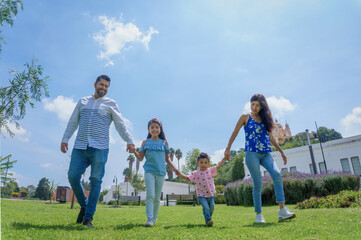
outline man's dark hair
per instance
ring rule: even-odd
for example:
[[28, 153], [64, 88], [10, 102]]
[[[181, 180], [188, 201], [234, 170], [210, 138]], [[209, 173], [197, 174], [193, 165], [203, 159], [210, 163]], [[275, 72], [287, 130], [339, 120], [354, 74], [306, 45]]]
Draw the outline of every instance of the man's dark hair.
[[97, 83], [101, 81], [101, 79], [108, 81], [110, 84], [110, 80], [111, 81], [109, 76], [105, 75], [101, 75], [97, 77], [96, 82]]
[[199, 154], [197, 158], [197, 163], [200, 159], [204, 158], [209, 160], [207, 161], [210, 161], [208, 154], [202, 152], [202, 153]]

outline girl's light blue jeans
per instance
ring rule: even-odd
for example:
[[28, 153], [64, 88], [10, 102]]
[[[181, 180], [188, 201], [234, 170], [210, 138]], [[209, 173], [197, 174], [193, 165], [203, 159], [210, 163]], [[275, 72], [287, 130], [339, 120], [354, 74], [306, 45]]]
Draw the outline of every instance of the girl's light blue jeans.
[[202, 205], [203, 211], [203, 216], [204, 214], [206, 225], [208, 221], [211, 220], [214, 209], [215, 201], [213, 196], [211, 197], [198, 197], [199, 199], [200, 204]]
[[147, 172], [145, 172], [145, 176], [146, 196], [146, 214], [148, 219], [153, 219], [151, 220], [156, 221], [158, 215], [160, 203], [160, 199], [164, 181], [165, 180], [165, 176], [163, 176]]
[[271, 154], [269, 153], [264, 153], [250, 152], [246, 151], [245, 162], [250, 172], [253, 182], [253, 200], [256, 213], [262, 213], [262, 202], [261, 198], [262, 186], [262, 179], [260, 169], [261, 165], [267, 170], [273, 179], [276, 198], [277, 203], [281, 202], [285, 202], [283, 187], [282, 176]]
[[[84, 219], [88, 219], [92, 220], [95, 212], [99, 196], [100, 195], [102, 179], [104, 175], [105, 171], [105, 165], [107, 161], [108, 153], [108, 149], [101, 150], [95, 148], [89, 147], [85, 150], [77, 149], [73, 149], [71, 156], [71, 160], [68, 172], [68, 179], [76, 197], [79, 204], [82, 208], [86, 208]], [[84, 193], [83, 187], [81, 183], [81, 179], [82, 175], [89, 166], [91, 166], [91, 171], [89, 179], [90, 180], [91, 188], [88, 199]]]

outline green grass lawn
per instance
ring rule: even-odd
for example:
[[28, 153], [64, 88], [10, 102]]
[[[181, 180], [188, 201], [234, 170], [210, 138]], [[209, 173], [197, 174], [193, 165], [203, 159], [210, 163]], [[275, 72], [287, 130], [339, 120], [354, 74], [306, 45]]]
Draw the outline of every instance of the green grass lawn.
[[[205, 227], [201, 206], [161, 206], [157, 224], [152, 228], [144, 228], [146, 218], [144, 206], [125, 206], [121, 208], [113, 208], [99, 204], [92, 224], [97, 228], [91, 229], [75, 223], [79, 209], [70, 209], [70, 204], [46, 204], [42, 202], [5, 200], [1, 200], [1, 239], [67, 239], [184, 239], [343, 239], [361, 239], [361, 208], [341, 209], [323, 209], [293, 210], [298, 215], [295, 219], [281, 222], [277, 222], [277, 206], [267, 206], [263, 208], [263, 213], [266, 219], [267, 224], [254, 224], [254, 207], [247, 207], [216, 205], [213, 217], [214, 227]], [[288, 205], [292, 210], [294, 206]]]

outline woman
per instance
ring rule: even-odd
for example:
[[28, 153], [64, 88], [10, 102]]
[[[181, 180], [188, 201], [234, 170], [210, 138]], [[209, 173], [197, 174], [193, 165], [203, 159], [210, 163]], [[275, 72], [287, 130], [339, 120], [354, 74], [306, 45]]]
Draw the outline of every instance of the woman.
[[260, 168], [260, 164], [269, 172], [274, 182], [274, 186], [276, 197], [276, 201], [280, 207], [278, 214], [278, 219], [281, 220], [293, 218], [297, 215], [289, 211], [289, 210], [285, 205], [285, 201], [281, 174], [271, 154], [271, 144], [281, 153], [285, 166], [287, 162], [287, 157], [277, 143], [272, 135], [271, 131], [274, 126], [272, 115], [265, 98], [262, 94], [254, 94], [251, 99], [251, 114], [243, 114], [238, 121], [234, 130], [229, 140], [228, 145], [225, 151], [225, 156], [230, 158], [230, 149], [241, 128], [244, 127], [246, 139], [245, 146], [246, 155], [245, 160], [247, 166], [251, 174], [254, 186], [253, 189], [253, 198], [256, 215], [255, 220], [256, 223], [265, 223], [265, 220], [262, 214], [262, 203], [261, 199], [262, 183]]

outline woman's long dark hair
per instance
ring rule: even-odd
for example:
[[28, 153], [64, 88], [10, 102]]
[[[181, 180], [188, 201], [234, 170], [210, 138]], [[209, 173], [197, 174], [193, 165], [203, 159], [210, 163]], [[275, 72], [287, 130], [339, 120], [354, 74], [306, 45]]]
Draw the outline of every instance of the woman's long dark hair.
[[264, 96], [261, 94], [254, 94], [251, 99], [250, 102], [257, 101], [260, 103], [262, 109], [260, 110], [259, 115], [260, 116], [262, 121], [265, 126], [267, 131], [269, 132], [273, 129], [274, 125], [274, 121], [273, 120], [271, 111]]
[[[148, 123], [148, 130], [150, 126], [153, 123], [155, 123], [159, 125], [160, 127], [161, 133], [160, 131], [159, 137], [160, 139], [165, 140], [166, 140], [162, 125], [162, 123], [156, 118], [151, 119]], [[149, 133], [148, 132], [147, 139], [150, 139], [151, 138], [151, 134]]]

